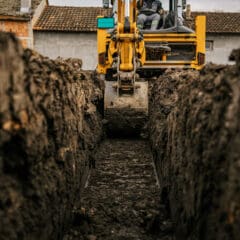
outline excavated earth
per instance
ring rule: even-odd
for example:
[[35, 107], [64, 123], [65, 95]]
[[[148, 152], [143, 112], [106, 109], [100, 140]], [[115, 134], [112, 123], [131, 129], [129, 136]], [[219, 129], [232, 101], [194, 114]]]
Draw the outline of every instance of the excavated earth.
[[167, 218], [167, 214], [164, 206], [160, 204], [159, 191], [159, 187], [157, 184], [153, 164], [151, 151], [147, 142], [140, 140], [118, 139], [110, 139], [104, 141], [100, 147], [95, 158], [96, 162], [95, 168], [91, 173], [90, 179], [81, 199], [81, 208], [75, 210], [75, 217], [72, 228], [68, 234], [64, 237], [64, 240], [74, 240], [87, 239], [92, 240], [96, 239], [107, 240], [172, 240], [172, 224]]
[[81, 62], [75, 59], [64, 61], [60, 59], [54, 61], [42, 56], [31, 50], [24, 50], [13, 35], [0, 33], [0, 239], [61, 239], [73, 216], [71, 211], [80, 198], [82, 189], [92, 164], [92, 155], [102, 136], [101, 114], [98, 110], [102, 103], [102, 91], [99, 85], [89, 73], [80, 70]]
[[0, 239], [55, 239], [74, 240], [78, 239], [135, 240], [224, 240], [238, 240], [240, 235], [240, 134], [240, 50], [234, 50], [230, 58], [237, 63], [231, 66], [225, 66], [209, 64], [200, 72], [189, 70], [168, 70], [158, 79], [150, 81], [149, 101], [150, 117], [144, 135], [148, 132], [149, 140], [133, 139], [103, 139], [102, 109], [103, 105], [103, 84], [99, 82], [93, 73], [81, 71], [81, 61], [77, 59], [61, 59], [51, 60], [31, 50], [24, 50], [13, 35], [0, 33]]
[[150, 107], [149, 133], [152, 151], [159, 179], [161, 194], [161, 199], [167, 206], [174, 224], [176, 239], [200, 239], [222, 240], [227, 239], [239, 239], [240, 233], [240, 132], [240, 50], [234, 50], [230, 58], [237, 63], [232, 66], [225, 66], [209, 64], [200, 73], [191, 71], [176, 71], [169, 70], [152, 85], [152, 91]]

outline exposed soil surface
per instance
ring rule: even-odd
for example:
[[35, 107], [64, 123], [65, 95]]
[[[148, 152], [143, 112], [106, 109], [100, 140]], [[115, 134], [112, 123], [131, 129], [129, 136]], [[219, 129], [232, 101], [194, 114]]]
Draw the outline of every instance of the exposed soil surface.
[[175, 230], [177, 239], [210, 239], [214, 240], [229, 239], [239, 239], [240, 233], [240, 157], [240, 136], [239, 132], [240, 126], [240, 84], [239, 51], [235, 50], [230, 58], [238, 60], [235, 66], [225, 66], [209, 64], [200, 73], [192, 71], [173, 71], [169, 70], [155, 82], [152, 88], [152, 92], [150, 108], [151, 110], [149, 126], [152, 149], [161, 187], [161, 198], [169, 207]]
[[42, 56], [31, 50], [23, 50], [16, 38], [10, 34], [0, 33], [0, 240], [20, 239], [61, 239], [64, 232], [72, 218], [72, 209], [77, 200], [81, 197], [81, 189], [91, 165], [91, 161], [94, 150], [101, 138], [102, 133], [101, 116], [98, 109], [102, 96], [102, 92], [97, 83], [93, 81], [91, 74], [80, 70], [81, 62], [71, 59], [66, 61], [59, 59], [54, 61]]
[[[141, 140], [115, 139], [106, 140], [97, 148], [102, 139], [103, 130], [101, 113], [103, 105], [102, 83], [98, 82], [93, 74], [81, 70], [81, 59], [51, 60], [31, 50], [24, 50], [12, 34], [0, 33], [0, 240], [40, 240], [44, 239], [85, 240], [212, 240], [238, 240], [240, 235], [240, 105], [240, 50], [233, 51], [230, 57], [237, 64], [230, 66], [209, 64], [200, 72], [188, 70], [168, 70], [150, 85], [150, 113], [148, 126], [150, 143]], [[153, 163], [155, 163], [159, 186], [156, 184]], [[86, 189], [84, 186], [91, 168], [91, 173]], [[131, 126], [138, 128], [141, 124], [134, 122]], [[130, 123], [122, 121], [123, 126]], [[116, 117], [116, 121], [121, 121], [120, 117]]]
[[105, 131], [107, 135], [107, 136], [112, 137], [116, 136], [120, 137], [131, 138], [136, 137], [140, 137], [141, 134], [148, 120], [148, 118], [147, 114], [143, 112], [130, 109], [116, 109], [114, 110], [112, 109], [104, 112], [104, 117], [106, 121], [105, 127]]
[[76, 209], [74, 226], [68, 234], [64, 238], [64, 240], [74, 240], [87, 239], [92, 240], [96, 239], [107, 240], [166, 240], [174, 239], [171, 237], [172, 229], [172, 224], [167, 220], [166, 215], [165, 206], [160, 205], [159, 190], [154, 172], [151, 152], [147, 142], [139, 140], [131, 140], [123, 139], [119, 140], [111, 139], [103, 142], [96, 156], [96, 169], [92, 170], [89, 183], [85, 189], [83, 198], [81, 200], [81, 209]]

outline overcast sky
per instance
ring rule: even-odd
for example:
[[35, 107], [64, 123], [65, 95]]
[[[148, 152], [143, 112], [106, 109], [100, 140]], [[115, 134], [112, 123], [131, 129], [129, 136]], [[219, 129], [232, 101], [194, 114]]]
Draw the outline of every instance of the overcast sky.
[[[240, 0], [187, 0], [187, 3], [191, 4], [193, 12], [195, 10], [202, 11], [200, 10], [209, 11], [225, 11], [240, 12]], [[49, 0], [49, 4], [52, 5], [75, 6], [101, 6], [102, 4], [102, 0]]]

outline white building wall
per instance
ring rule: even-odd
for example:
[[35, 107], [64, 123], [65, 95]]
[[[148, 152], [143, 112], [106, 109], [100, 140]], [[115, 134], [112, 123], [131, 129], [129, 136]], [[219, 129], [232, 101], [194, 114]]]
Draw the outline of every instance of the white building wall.
[[229, 62], [228, 58], [232, 50], [236, 48], [240, 48], [240, 33], [238, 34], [207, 34], [207, 40], [212, 41], [213, 43], [212, 50], [207, 50], [206, 53], [206, 58], [207, 62], [211, 62], [219, 64], [227, 64], [232, 62]]
[[[79, 58], [83, 60], [83, 69], [90, 70], [94, 70], [97, 65], [97, 38], [96, 33], [68, 33], [48, 32], [44, 32], [34, 31], [34, 47], [36, 51], [53, 59], [57, 58], [59, 56], [66, 58], [72, 57], [75, 58]], [[227, 34], [207, 34], [207, 40], [212, 41], [213, 45], [213, 50], [206, 50], [206, 61], [215, 63], [220, 64], [229, 64], [228, 58], [233, 48], [240, 48], [240, 34], [231, 35]]]
[[34, 31], [34, 49], [40, 53], [53, 59], [57, 58], [59, 56], [65, 58], [78, 58], [82, 59], [83, 63], [83, 69], [88, 70], [92, 70], [96, 68], [97, 64], [97, 38], [96, 33], [68, 33], [50, 32], [46, 32]]

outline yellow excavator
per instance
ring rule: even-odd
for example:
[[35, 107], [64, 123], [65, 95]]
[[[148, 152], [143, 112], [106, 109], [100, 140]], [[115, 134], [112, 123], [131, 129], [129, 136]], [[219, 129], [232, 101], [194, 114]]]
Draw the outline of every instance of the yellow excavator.
[[[99, 78], [105, 82], [104, 106], [104, 116], [107, 121], [107, 128], [109, 133], [116, 132], [121, 133], [134, 131], [136, 133], [140, 132], [148, 116], [148, 82], [146, 79], [158, 76], [164, 74], [164, 70], [168, 68], [173, 68], [194, 69], [199, 70], [205, 65], [205, 41], [206, 21], [205, 16], [197, 16], [195, 20], [195, 31], [183, 25], [183, 11], [186, 7], [186, 0], [162, 0], [162, 8], [159, 13], [161, 17], [156, 30], [150, 30], [151, 23], [146, 22], [141, 29], [137, 27], [138, 7], [143, 4], [143, 0], [111, 0], [112, 10], [111, 16], [98, 16], [97, 21], [98, 61], [97, 70]], [[109, 0], [103, 0], [103, 6], [108, 9], [110, 5]]]

